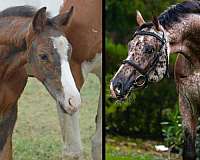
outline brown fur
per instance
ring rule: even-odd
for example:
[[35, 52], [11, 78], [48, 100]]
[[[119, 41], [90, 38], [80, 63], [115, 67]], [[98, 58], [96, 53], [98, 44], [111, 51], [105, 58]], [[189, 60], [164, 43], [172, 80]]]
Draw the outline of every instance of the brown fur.
[[61, 13], [62, 13], [69, 9], [69, 6], [74, 6], [75, 11], [74, 14], [73, 18], [69, 26], [65, 28], [66, 37], [68, 37], [71, 44], [72, 44], [73, 48], [73, 53], [71, 59], [71, 66], [72, 72], [78, 88], [80, 89], [82, 86], [84, 81], [81, 69], [81, 64], [85, 61], [89, 61], [94, 58], [97, 53], [101, 53], [102, 47], [102, 1], [100, 0], [69, 0], [65, 0], [64, 3], [63, 7], [61, 9]]
[[[61, 23], [57, 24], [60, 21], [56, 18], [50, 21], [46, 16], [46, 8], [42, 8], [37, 13], [36, 11], [34, 16], [18, 16], [17, 14], [21, 15], [22, 14], [21, 10], [16, 10], [16, 7], [12, 13], [13, 9], [9, 10], [9, 12], [5, 12], [4, 16], [0, 16], [0, 86], [1, 90], [0, 95], [0, 160], [12, 160], [12, 134], [16, 119], [17, 115], [17, 102], [26, 84], [28, 76], [25, 69], [25, 65], [28, 61], [31, 69], [31, 74], [43, 82], [50, 92], [54, 98], [58, 98], [60, 93], [63, 93], [63, 89], [60, 80], [60, 59], [58, 58], [58, 54], [54, 49], [53, 45], [49, 37], [53, 36], [59, 36], [64, 35], [61, 29], [59, 30]], [[40, 57], [44, 54], [47, 54], [49, 60], [44, 60]], [[71, 14], [65, 13], [64, 16], [68, 14], [71, 18]], [[27, 14], [25, 11], [22, 13]]]

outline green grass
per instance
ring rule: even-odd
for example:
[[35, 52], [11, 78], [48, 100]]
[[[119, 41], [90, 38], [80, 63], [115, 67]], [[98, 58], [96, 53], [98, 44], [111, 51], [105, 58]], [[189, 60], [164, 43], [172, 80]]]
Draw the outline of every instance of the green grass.
[[174, 154], [170, 154], [167, 152], [159, 152], [155, 150], [155, 145], [158, 144], [162, 144], [162, 142], [149, 140], [145, 140], [136, 138], [132, 138], [116, 136], [107, 136], [106, 139], [106, 160], [168, 160], [170, 156], [170, 159], [173, 160], [181, 160], [180, 155]]
[[[55, 102], [51, 96], [48, 93], [42, 84], [36, 79], [30, 78], [28, 83], [19, 102], [18, 109], [18, 119], [15, 128], [13, 138], [14, 160], [60, 160], [61, 156], [62, 147], [61, 134]], [[90, 140], [94, 133], [95, 129], [95, 119], [98, 101], [99, 87], [98, 79], [94, 76], [90, 75], [81, 93], [82, 97], [82, 106], [80, 116], [80, 122], [81, 130], [82, 142], [84, 149], [84, 155], [86, 160], [90, 160], [91, 158], [90, 149], [91, 151], [91, 140]]]
[[114, 147], [114, 146], [108, 144], [107, 146], [106, 144], [106, 160], [164, 160], [162, 159], [161, 159], [147, 153], [143, 153], [141, 154], [134, 152], [131, 153], [130, 151], [126, 152], [125, 152], [118, 147]]

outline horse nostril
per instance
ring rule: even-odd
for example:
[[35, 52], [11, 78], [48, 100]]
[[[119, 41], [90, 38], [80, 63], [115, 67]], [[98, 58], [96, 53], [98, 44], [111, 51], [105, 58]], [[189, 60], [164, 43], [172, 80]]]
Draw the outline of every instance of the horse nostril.
[[123, 86], [122, 82], [117, 82], [117, 83], [114, 87], [114, 89], [117, 95], [121, 95], [121, 93], [123, 90]]
[[70, 97], [68, 101], [70, 106], [72, 106], [71, 100], [73, 99], [71, 98]]

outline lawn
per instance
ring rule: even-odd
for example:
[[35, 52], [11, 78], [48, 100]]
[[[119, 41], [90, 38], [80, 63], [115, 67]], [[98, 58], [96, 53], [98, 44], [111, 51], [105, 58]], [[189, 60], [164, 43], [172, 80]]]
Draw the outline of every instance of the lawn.
[[161, 142], [154, 141], [148, 140], [139, 139], [120, 137], [115, 137], [111, 136], [113, 137], [106, 138], [106, 160], [170, 160], [180, 160], [180, 155], [174, 154], [170, 154], [170, 156], [168, 152], [158, 152], [156, 151], [154, 146], [157, 144], [163, 143]]
[[133, 153], [129, 152], [129, 153], [122, 151], [120, 151], [120, 148], [116, 148], [110, 145], [107, 145], [107, 151], [106, 160], [163, 160], [165, 159], [161, 159], [151, 155], [147, 153], [145, 154]]
[[[20, 99], [18, 109], [18, 119], [15, 128], [13, 138], [14, 160], [60, 160], [61, 156], [62, 145], [60, 128], [57, 113], [55, 102], [51, 96], [48, 93], [42, 84], [36, 79], [30, 78], [21, 98]], [[88, 79], [81, 92], [82, 98], [82, 106], [80, 116], [80, 122], [82, 139], [82, 143], [84, 148], [84, 152], [85, 160], [90, 160], [91, 158], [90, 149], [91, 151], [91, 144], [90, 140], [95, 130], [95, 117], [97, 108], [98, 100], [98, 92], [99, 84], [98, 80], [94, 75], [90, 75]]]

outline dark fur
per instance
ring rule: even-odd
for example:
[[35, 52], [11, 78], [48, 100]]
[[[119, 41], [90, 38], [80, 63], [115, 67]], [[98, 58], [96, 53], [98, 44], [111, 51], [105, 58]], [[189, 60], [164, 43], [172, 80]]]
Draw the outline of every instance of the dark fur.
[[17, 106], [13, 106], [10, 110], [11, 111], [6, 112], [5, 115], [2, 116], [0, 120], [0, 151], [2, 150], [4, 146], [9, 135], [12, 134], [13, 130], [17, 117]]
[[183, 17], [190, 13], [199, 14], [200, 14], [200, 2], [195, 0], [196, 1], [185, 1], [176, 5], [171, 6], [171, 7], [162, 13], [159, 17], [160, 18], [158, 18], [161, 25], [166, 28], [166, 27], [170, 27], [175, 22], [180, 22]]
[[[24, 17], [33, 17], [37, 11], [37, 9], [32, 6], [24, 5], [26, 6], [20, 6], [10, 7], [0, 12], [0, 17], [6, 17], [13, 16], [17, 17], [15, 16]], [[53, 26], [53, 24], [49, 18], [47, 18], [47, 25], [49, 25]], [[47, 11], [47, 16], [49, 16], [49, 14]]]
[[36, 9], [34, 7], [30, 6], [14, 6], [16, 7], [11, 7], [4, 10], [0, 12], [0, 17], [15, 16], [29, 17], [33, 17], [36, 12]]
[[[167, 27], [171, 27], [173, 24], [181, 21], [181, 18], [184, 18], [187, 14], [192, 13], [196, 14], [200, 14], [200, 2], [198, 1], [185, 1], [181, 3], [176, 4], [178, 5], [173, 5], [168, 9], [162, 13], [161, 14], [158, 18], [159, 21], [162, 26], [166, 29]], [[146, 23], [145, 23], [137, 29], [140, 30], [142, 30], [144, 28], [150, 28], [154, 25], [153, 24], [152, 22], [148, 22]]]

